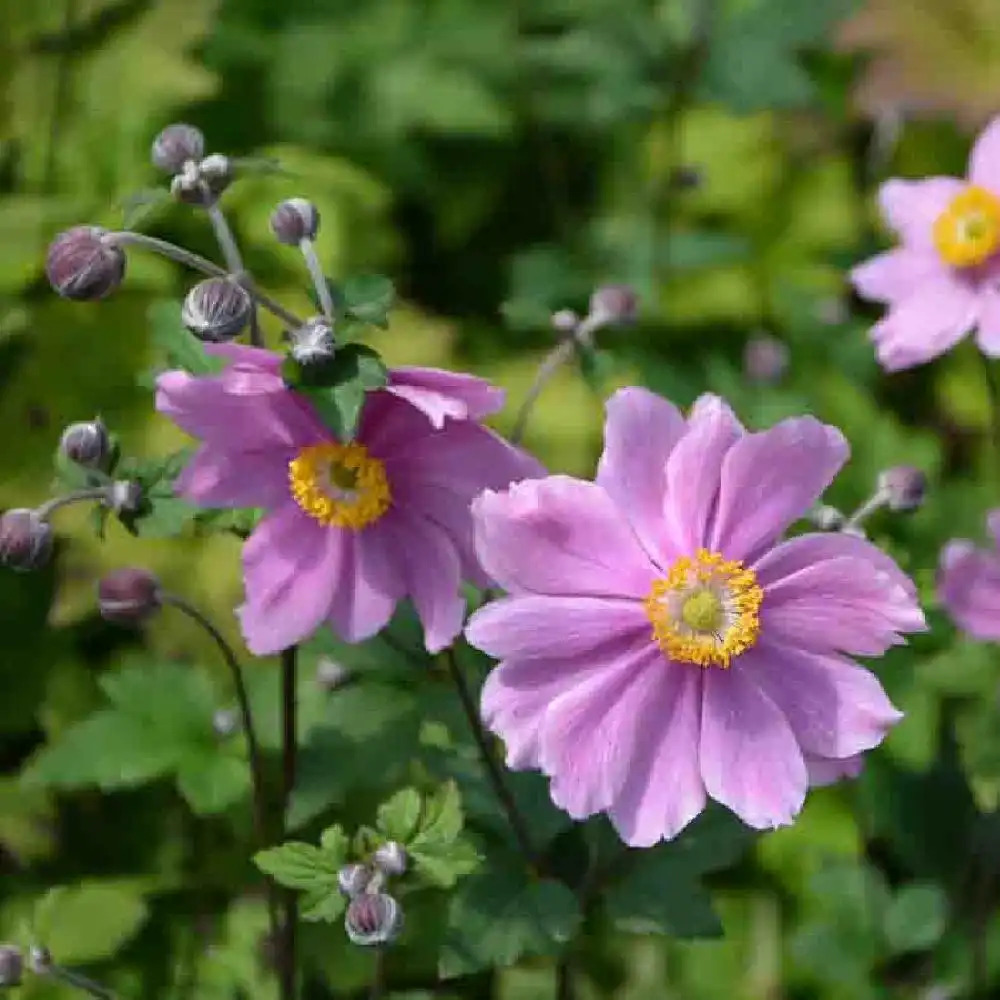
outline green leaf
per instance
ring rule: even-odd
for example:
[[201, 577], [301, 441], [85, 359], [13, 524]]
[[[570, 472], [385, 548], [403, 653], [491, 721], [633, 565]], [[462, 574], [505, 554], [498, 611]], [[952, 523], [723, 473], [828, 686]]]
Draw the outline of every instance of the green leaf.
[[336, 890], [338, 873], [343, 864], [344, 858], [322, 848], [303, 842], [289, 841], [279, 846], [258, 852], [253, 859], [258, 868], [283, 886], [304, 891]]
[[930, 949], [940, 940], [946, 928], [948, 905], [943, 888], [933, 883], [910, 883], [902, 888], [892, 900], [885, 915], [884, 930], [890, 950], [896, 954]]
[[421, 818], [422, 804], [420, 794], [411, 787], [400, 791], [379, 807], [377, 814], [377, 829], [389, 840], [394, 840], [407, 845], [416, 832]]
[[134, 885], [125, 882], [101, 881], [95, 880], [50, 890], [39, 902], [33, 923], [33, 932], [52, 952], [59, 964], [72, 964], [102, 961], [111, 957], [136, 934], [148, 918], [148, 910], [142, 895]]
[[472, 845], [460, 838], [464, 824], [459, 791], [454, 782], [449, 782], [434, 795], [425, 801], [417, 830], [412, 839], [405, 843], [417, 873], [430, 884], [443, 888], [449, 888], [462, 876], [468, 875], [478, 867], [480, 859]]
[[362, 275], [347, 280], [340, 287], [344, 310], [348, 316], [383, 329], [388, 328], [388, 314], [395, 300], [395, 290], [392, 282], [387, 277], [376, 275]]
[[300, 914], [302, 919], [309, 922], [336, 922], [342, 915], [346, 907], [346, 901], [337, 886], [331, 889], [319, 889], [308, 892], [303, 896], [300, 906]]
[[202, 755], [190, 756], [184, 760], [178, 772], [177, 781], [179, 791], [196, 814], [205, 816], [218, 814], [244, 799], [250, 791], [251, 785], [250, 771], [246, 762], [236, 757], [220, 752], [209, 752]]
[[555, 955], [575, 935], [581, 920], [581, 914], [574, 894], [561, 882], [531, 879], [519, 863], [502, 858], [491, 858], [490, 869], [463, 880], [451, 900], [445, 937], [439, 960], [439, 974], [446, 978], [462, 975], [485, 968], [510, 966], [529, 955]]
[[175, 301], [161, 301], [151, 306], [148, 312], [154, 346], [158, 351], [169, 369], [181, 369], [195, 375], [211, 375], [221, 371], [224, 366], [222, 360], [207, 354], [202, 343], [182, 325], [180, 308]]
[[345, 863], [348, 855], [350, 840], [341, 826], [337, 824], [328, 828], [321, 833], [320, 842], [321, 848], [331, 856], [340, 859], [341, 866]]
[[175, 495], [174, 482], [194, 452], [192, 448], [184, 448], [165, 456], [146, 460], [127, 459], [122, 462], [117, 477], [136, 482], [142, 487], [142, 499], [138, 511], [120, 514], [119, 519], [128, 531], [137, 536], [155, 538], [177, 537], [199, 514], [199, 510]]

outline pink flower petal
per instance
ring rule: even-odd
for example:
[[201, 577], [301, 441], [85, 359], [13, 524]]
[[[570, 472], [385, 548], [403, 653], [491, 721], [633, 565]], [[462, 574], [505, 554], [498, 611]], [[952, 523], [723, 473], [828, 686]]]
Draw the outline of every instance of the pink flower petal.
[[976, 341], [981, 351], [989, 357], [1000, 357], [1000, 292], [996, 287], [989, 286], [982, 288], [980, 301]]
[[661, 840], [673, 838], [704, 809], [707, 799], [699, 762], [701, 735], [702, 691], [704, 672], [701, 668], [661, 661], [655, 671], [646, 671], [657, 686], [637, 708], [633, 724], [623, 735], [622, 753], [630, 762], [626, 780], [609, 811], [610, 819], [625, 843], [633, 847], [648, 847]]
[[765, 431], [745, 435], [728, 451], [722, 464], [717, 513], [710, 547], [732, 559], [748, 559], [782, 534], [791, 523], [805, 514], [827, 488], [850, 454], [848, 444], [839, 431], [810, 417], [785, 420]]
[[383, 572], [374, 572], [372, 554], [366, 551], [366, 532], [343, 531], [343, 552], [339, 575], [326, 583], [331, 599], [327, 623], [340, 638], [349, 643], [361, 642], [377, 634], [389, 621], [398, 599], [396, 588], [390, 589]]
[[214, 344], [210, 343], [203, 345], [207, 354], [224, 359], [231, 364], [239, 364], [260, 369], [272, 373], [279, 373], [283, 359], [282, 355], [276, 352], [260, 348], [248, 346], [233, 342]]
[[1000, 640], [1000, 556], [997, 552], [977, 549], [970, 541], [954, 540], [944, 547], [941, 556], [937, 588], [939, 598], [956, 624], [969, 635], [980, 640]]
[[935, 251], [904, 246], [877, 255], [852, 269], [849, 276], [854, 289], [860, 297], [874, 302], [893, 303], [918, 289], [923, 282], [946, 270], [946, 266]]
[[989, 189], [1000, 196], [1000, 116], [991, 120], [978, 137], [970, 153], [968, 177], [972, 183]]
[[901, 238], [904, 243], [916, 247], [934, 249], [933, 238], [933, 228], [935, 220], [948, 206], [953, 198], [967, 186], [964, 181], [949, 177], [932, 177], [919, 180], [892, 179], [882, 185], [879, 192], [879, 204], [885, 221]]
[[540, 739], [540, 762], [543, 771], [551, 777], [550, 791], [554, 803], [576, 819], [582, 819], [608, 808], [621, 791], [631, 766], [631, 735], [637, 715], [648, 699], [658, 693], [657, 675], [663, 668], [662, 656], [653, 644], [643, 641], [610, 661], [603, 670], [590, 674], [551, 702], [543, 718]]
[[605, 444], [595, 479], [624, 513], [650, 558], [664, 568], [679, 554], [671, 546], [664, 521], [663, 508], [666, 492], [666, 466], [671, 452], [686, 430], [684, 418], [672, 404], [646, 389], [629, 388], [616, 391], [606, 403]]
[[980, 306], [976, 291], [961, 277], [943, 274], [935, 278], [926, 280], [919, 289], [894, 304], [887, 316], [873, 327], [871, 335], [876, 344], [876, 352], [879, 362], [886, 371], [896, 371], [924, 363], [946, 352], [967, 334], [976, 324]]
[[540, 480], [525, 480], [502, 493], [484, 492], [472, 505], [476, 552], [484, 570], [510, 592], [561, 595], [627, 596], [642, 599], [648, 595], [656, 572], [616, 505], [600, 486], [565, 476], [553, 476]]
[[514, 658], [520, 659], [561, 658], [594, 653], [604, 648], [615, 648], [619, 642], [628, 642], [643, 634], [652, 635], [650, 622], [641, 604], [636, 600], [593, 597], [557, 597], [531, 595], [503, 598], [492, 602], [474, 613], [466, 626], [465, 635], [470, 643], [497, 659]]
[[688, 429], [669, 456], [666, 475], [667, 493], [664, 512], [676, 550], [689, 554], [704, 546], [711, 533], [723, 460], [729, 450], [742, 435], [742, 427], [727, 404], [717, 396], [705, 395], [698, 400], [690, 416]]
[[481, 419], [498, 411], [503, 407], [505, 396], [504, 391], [475, 376], [438, 369], [413, 367], [392, 368], [387, 391], [405, 400], [425, 414], [435, 428], [443, 427], [446, 419]]
[[701, 774], [708, 794], [734, 812], [748, 825], [758, 830], [790, 824], [803, 805], [808, 783], [808, 776], [802, 754], [794, 735], [782, 712], [750, 679], [747, 672], [709, 668], [705, 670], [700, 753]]
[[876, 677], [868, 671], [841, 657], [812, 653], [767, 642], [761, 642], [737, 658], [732, 667], [761, 689], [783, 713], [803, 751], [814, 756], [841, 758], [855, 755], [878, 745], [893, 725], [900, 721], [902, 714], [893, 707]]
[[250, 651], [256, 655], [270, 655], [310, 637], [328, 614], [335, 582], [343, 571], [344, 532], [324, 528], [301, 511], [292, 501], [264, 518], [243, 547], [243, 561], [246, 601], [238, 611], [244, 638]]
[[996, 508], [988, 512], [986, 520], [988, 530], [995, 546], [1000, 547], [1000, 508]]
[[198, 505], [209, 507], [253, 507], [272, 508], [280, 506], [289, 499], [288, 463], [296, 452], [231, 452], [214, 445], [202, 445], [176, 479], [174, 487], [176, 494]]
[[861, 772], [863, 765], [863, 757], [858, 756], [842, 759], [817, 758], [806, 755], [805, 760], [811, 787], [820, 787], [829, 785], [845, 778], [855, 779]]

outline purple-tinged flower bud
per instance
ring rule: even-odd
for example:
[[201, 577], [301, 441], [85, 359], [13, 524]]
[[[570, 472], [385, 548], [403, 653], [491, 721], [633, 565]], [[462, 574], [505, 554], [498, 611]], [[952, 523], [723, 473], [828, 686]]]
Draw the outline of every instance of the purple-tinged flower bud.
[[590, 296], [589, 313], [592, 320], [603, 324], [630, 324], [635, 321], [638, 310], [638, 297], [632, 288], [623, 284], [613, 284], [600, 287]]
[[106, 427], [100, 417], [90, 421], [73, 423], [64, 430], [60, 443], [60, 449], [63, 455], [72, 462], [86, 469], [105, 470], [111, 455], [111, 441]]
[[179, 202], [198, 207], [209, 207], [215, 199], [208, 187], [199, 174], [195, 164], [186, 164], [183, 172], [177, 174], [172, 178], [170, 188], [171, 195]]
[[403, 845], [395, 841], [387, 841], [376, 850], [372, 859], [376, 867], [388, 876], [399, 876], [404, 875], [408, 867], [408, 853]]
[[316, 682], [319, 687], [327, 691], [333, 691], [345, 684], [350, 678], [350, 671], [340, 663], [328, 657], [322, 657], [317, 664]]
[[53, 966], [53, 959], [50, 950], [46, 947], [42, 945], [32, 945], [28, 951], [27, 966], [36, 975], [46, 975]]
[[787, 346], [779, 340], [766, 334], [761, 334], [750, 339], [745, 346], [743, 356], [743, 368], [745, 377], [751, 382], [761, 384], [772, 384], [780, 380], [788, 369], [789, 353]]
[[139, 626], [158, 612], [161, 606], [161, 593], [159, 581], [150, 571], [134, 567], [126, 567], [108, 572], [98, 583], [98, 602], [100, 615], [108, 622], [125, 626]]
[[164, 171], [175, 174], [181, 171], [187, 162], [200, 160], [204, 154], [205, 142], [203, 133], [197, 128], [185, 123], [175, 123], [164, 128], [155, 138], [151, 150], [151, 158], [154, 165]]
[[126, 270], [126, 256], [122, 249], [113, 242], [112, 234], [100, 227], [84, 225], [74, 227], [57, 235], [48, 248], [46, 262], [46, 274], [51, 285], [60, 296], [73, 300], [90, 301], [102, 299], [118, 288], [123, 281]]
[[108, 506], [117, 514], [134, 514], [138, 512], [142, 504], [144, 496], [142, 486], [137, 482], [122, 480], [113, 483], [109, 489], [107, 499]]
[[815, 526], [824, 531], [835, 531], [840, 529], [845, 521], [845, 517], [841, 511], [829, 505], [817, 505], [809, 514], [809, 518]]
[[920, 470], [912, 466], [901, 465], [883, 470], [879, 475], [877, 481], [877, 490], [885, 496], [886, 506], [891, 510], [899, 512], [908, 512], [916, 510], [923, 504], [927, 487], [926, 475]]
[[352, 898], [364, 892], [372, 880], [372, 871], [365, 865], [357, 863], [352, 863], [341, 868], [338, 874], [338, 886], [341, 893], [348, 898]]
[[562, 309], [552, 314], [550, 321], [553, 328], [558, 332], [565, 335], [570, 335], [574, 333], [581, 321], [579, 316], [574, 310], [568, 309]]
[[320, 219], [319, 213], [315, 205], [306, 199], [295, 197], [281, 202], [275, 209], [270, 218], [270, 227], [275, 236], [281, 243], [297, 247], [303, 239], [314, 239], [318, 230]]
[[389, 943], [399, 936], [403, 923], [403, 912], [398, 902], [386, 893], [363, 893], [354, 897], [348, 905], [345, 917], [345, 928], [352, 943], [363, 946], [375, 946]]
[[336, 342], [333, 328], [325, 317], [317, 316], [306, 320], [304, 324], [290, 333], [291, 344], [290, 353], [299, 364], [308, 365], [330, 360], [336, 353]]
[[14, 945], [8, 944], [0, 944], [0, 988], [8, 988], [20, 986], [22, 981], [24, 966], [24, 957], [21, 949]]
[[221, 154], [213, 154], [202, 159], [198, 166], [199, 175], [210, 191], [214, 198], [218, 198], [230, 185], [234, 177], [233, 165], [230, 158]]
[[232, 736], [240, 730], [240, 718], [238, 712], [233, 709], [220, 709], [214, 712], [212, 722], [213, 732], [221, 739], [226, 739]]
[[14, 570], [25, 572], [39, 569], [47, 563], [53, 549], [53, 531], [50, 525], [40, 517], [36, 511], [31, 509], [12, 509], [0, 516], [0, 564]]
[[201, 340], [209, 342], [222, 342], [235, 339], [246, 326], [250, 319], [253, 309], [253, 302], [249, 293], [236, 281], [230, 278], [208, 278], [192, 287], [185, 298], [182, 309], [182, 322], [187, 329]]
[[685, 191], [697, 189], [703, 183], [703, 172], [697, 167], [686, 165], [682, 165], [671, 169], [669, 179], [670, 186], [675, 190]]

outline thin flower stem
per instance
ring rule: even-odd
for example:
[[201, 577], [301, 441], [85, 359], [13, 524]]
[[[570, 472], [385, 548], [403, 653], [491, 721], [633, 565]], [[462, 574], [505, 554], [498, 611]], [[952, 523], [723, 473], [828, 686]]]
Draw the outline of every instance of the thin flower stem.
[[574, 984], [571, 960], [568, 956], [563, 955], [558, 962], [556, 968], [556, 1000], [575, 1000], [576, 995]]
[[98, 1000], [116, 1000], [116, 995], [109, 989], [89, 978], [79, 973], [52, 963], [44, 967], [43, 974], [88, 994]]
[[503, 808], [523, 856], [529, 865], [538, 866], [538, 857], [530, 837], [526, 823], [507, 784], [491, 747], [470, 689], [452, 648], [448, 648], [442, 653], [457, 691], [484, 766], [498, 800]]
[[572, 358], [575, 350], [575, 344], [572, 334], [558, 343], [541, 362], [533, 381], [516, 415], [513, 429], [510, 436], [511, 444], [519, 445], [525, 432], [530, 415], [539, 397], [548, 383], [562, 365]]
[[374, 957], [371, 988], [369, 996], [369, 1000], [380, 1000], [383, 995], [385, 983], [385, 949], [382, 947], [376, 947], [374, 951]]
[[[295, 785], [297, 764], [297, 651], [297, 646], [291, 646], [281, 652], [282, 722], [282, 777], [281, 822], [282, 840], [285, 831], [289, 806]], [[279, 950], [279, 968], [282, 1000], [294, 1000], [296, 993], [296, 965], [298, 905], [296, 890], [287, 890], [285, 894], [285, 915]]]
[[328, 284], [312, 240], [305, 238], [298, 244], [305, 261], [323, 313], [327, 320], [332, 324], [335, 318], [335, 308]]
[[846, 519], [839, 530], [843, 532], [860, 527], [863, 521], [873, 513], [883, 507], [888, 499], [885, 491], [879, 489]]
[[990, 431], [993, 454], [993, 464], [996, 476], [1000, 479], [1000, 384], [997, 373], [990, 359], [984, 355], [980, 354], [989, 401], [990, 409]]
[[[249, 292], [254, 286], [253, 279], [245, 269], [242, 256], [232, 230], [220, 206], [214, 200], [206, 209], [228, 270], [243, 282]], [[250, 324], [250, 341], [252, 346], [263, 347], [263, 340], [256, 309], [251, 311]]]
[[[129, 230], [124, 230], [113, 233], [113, 242], [120, 246], [135, 246], [158, 253], [183, 265], [211, 277], [231, 277], [228, 271], [206, 258], [161, 239]], [[241, 282], [258, 304], [293, 328], [301, 325], [302, 321], [293, 313], [287, 310], [256, 287], [244, 276]]]
[[98, 501], [106, 504], [110, 496], [108, 488], [103, 487], [99, 488], [89, 488], [78, 490], [50, 500], [41, 505], [36, 511], [37, 516], [42, 520], [48, 520], [55, 511], [64, 507], [83, 502]]
[[[267, 846], [267, 813], [262, 758], [243, 672], [235, 653], [222, 635], [210, 620], [196, 607], [180, 596], [164, 592], [161, 596], [162, 602], [175, 608], [194, 621], [209, 634], [219, 649], [230, 672], [241, 717], [241, 722], [247, 743], [252, 782], [253, 816], [256, 841], [260, 848]], [[275, 885], [267, 879], [267, 905], [272, 938], [276, 938], [279, 926]]]

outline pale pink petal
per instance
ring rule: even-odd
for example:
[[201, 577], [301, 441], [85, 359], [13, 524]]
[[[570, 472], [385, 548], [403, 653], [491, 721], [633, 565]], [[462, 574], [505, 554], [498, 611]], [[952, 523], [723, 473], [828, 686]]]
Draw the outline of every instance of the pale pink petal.
[[966, 187], [966, 182], [952, 177], [931, 177], [919, 180], [892, 179], [882, 184], [878, 195], [881, 212], [888, 226], [898, 234], [904, 243], [917, 247], [933, 249], [933, 228], [935, 220], [948, 206], [954, 197]]
[[625, 782], [609, 811], [611, 821], [625, 842], [632, 847], [648, 847], [661, 840], [673, 838], [704, 809], [707, 800], [699, 762], [703, 679], [705, 670], [685, 664], [661, 662], [657, 670], [648, 672], [657, 685], [637, 709], [633, 724], [622, 739], [627, 740], [629, 769]]
[[976, 341], [981, 351], [989, 357], [1000, 357], [1000, 290], [992, 286], [985, 286], [980, 293], [980, 301]]
[[979, 313], [979, 298], [974, 288], [960, 276], [944, 274], [923, 283], [921, 287], [893, 305], [887, 316], [872, 328], [871, 336], [876, 345], [876, 353], [881, 366], [888, 371], [896, 371], [924, 363], [948, 351], [975, 326]]
[[595, 479], [624, 513], [648, 555], [662, 567], [667, 566], [679, 553], [671, 546], [664, 521], [663, 509], [666, 492], [666, 466], [671, 452], [686, 430], [686, 423], [677, 408], [656, 394], [641, 388], [627, 388], [616, 391], [606, 402], [605, 443]]
[[376, 457], [386, 460], [398, 453], [404, 454], [418, 439], [435, 437], [435, 429], [422, 412], [388, 392], [379, 391], [367, 394], [356, 437]]
[[891, 303], [901, 299], [915, 290], [925, 281], [945, 270], [946, 266], [936, 252], [928, 249], [920, 249], [904, 246], [881, 253], [854, 267], [849, 276], [854, 289], [861, 298], [876, 302]]
[[282, 454], [279, 450], [263, 452], [231, 452], [214, 445], [202, 445], [190, 460], [175, 481], [174, 490], [177, 495], [195, 504], [207, 507], [251, 507], [274, 508], [289, 500], [288, 463], [296, 452], [292, 451]]
[[995, 546], [1000, 547], [1000, 508], [989, 511], [986, 518], [987, 528]]
[[855, 755], [878, 745], [893, 725], [900, 721], [902, 714], [894, 708], [874, 675], [845, 658], [784, 647], [771, 642], [760, 642], [735, 660], [732, 668], [760, 688], [783, 713], [803, 751], [814, 756], [841, 758]]
[[650, 622], [640, 602], [621, 598], [578, 597], [555, 597], [530, 595], [504, 598], [494, 601], [474, 613], [466, 626], [465, 635], [470, 643], [495, 658], [539, 659], [548, 656], [563, 658], [590, 653], [631, 640], [642, 634], [651, 635]]
[[469, 419], [478, 420], [497, 412], [503, 407], [505, 396], [504, 391], [475, 376], [438, 369], [413, 367], [399, 367], [391, 370], [387, 390], [422, 411], [436, 428], [442, 428], [446, 418], [460, 420]]
[[371, 554], [366, 552], [366, 532], [342, 531], [342, 560], [339, 575], [328, 583], [332, 593], [327, 623], [340, 638], [349, 643], [361, 642], [377, 634], [386, 624], [391, 617], [398, 599], [395, 588], [390, 591], [383, 574], [374, 572]]
[[237, 610], [247, 647], [256, 655], [270, 655], [310, 637], [329, 612], [334, 588], [343, 571], [344, 532], [324, 528], [290, 502], [264, 518], [243, 547], [243, 562], [246, 602]]
[[861, 772], [863, 765], [863, 759], [861, 755], [842, 759], [833, 759], [812, 757], [806, 754], [805, 758], [810, 787], [823, 787], [834, 783], [845, 778], [855, 779]]
[[657, 573], [616, 505], [600, 486], [565, 476], [553, 476], [540, 480], [524, 480], [502, 493], [484, 492], [472, 505], [476, 553], [484, 570], [510, 592], [558, 595], [595, 595], [646, 598]]
[[789, 725], [781, 711], [749, 678], [745, 672], [710, 668], [705, 670], [700, 753], [701, 774], [708, 794], [734, 812], [750, 827], [764, 829], [789, 824], [802, 807], [808, 784], [808, 777], [801, 750]]
[[542, 770], [551, 777], [550, 793], [554, 803], [577, 820], [608, 808], [620, 793], [633, 762], [631, 753], [632, 735], [638, 714], [650, 698], [659, 692], [658, 675], [665, 667], [656, 645], [641, 640], [636, 646], [609, 662], [604, 670], [593, 674], [561, 693], [550, 705], [543, 718], [540, 739], [540, 762]]
[[811, 417], [786, 419], [766, 431], [745, 435], [729, 450], [722, 465], [717, 512], [710, 547], [732, 559], [748, 559], [783, 533], [791, 523], [803, 516], [827, 488], [848, 457], [849, 447], [844, 437], [838, 430]]
[[942, 550], [937, 587], [939, 598], [956, 624], [974, 638], [982, 640], [1000, 640], [1000, 556], [997, 552], [977, 549], [971, 542], [964, 540], [953, 540]]
[[715, 513], [722, 463], [728, 451], [742, 435], [742, 427], [726, 403], [717, 397], [706, 395], [699, 398], [690, 416], [688, 429], [669, 455], [666, 478], [667, 493], [664, 512], [674, 545], [680, 552], [691, 553], [704, 545], [710, 536]]
[[986, 188], [1000, 196], [1000, 117], [996, 117], [991, 120], [980, 134], [971, 150], [969, 162], [969, 178], [972, 183]]

